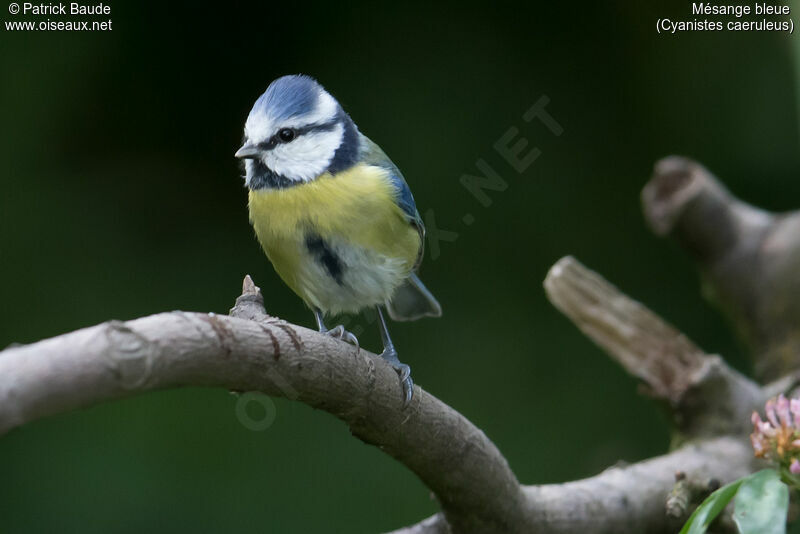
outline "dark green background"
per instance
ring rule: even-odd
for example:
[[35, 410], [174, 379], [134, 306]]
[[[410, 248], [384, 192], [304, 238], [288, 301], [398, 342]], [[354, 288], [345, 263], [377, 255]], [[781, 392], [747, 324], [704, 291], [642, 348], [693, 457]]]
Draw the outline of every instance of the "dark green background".
[[[636, 394], [636, 383], [550, 306], [540, 285], [550, 265], [570, 253], [670, 320], [708, 351], [720, 353], [747, 372], [746, 356], [718, 314], [700, 299], [694, 267], [676, 245], [653, 237], [642, 221], [638, 195], [657, 158], [673, 153], [694, 156], [715, 172], [741, 197], [779, 211], [800, 205], [798, 141], [790, 37], [786, 33], [657, 35], [656, 18], [692, 19], [688, 2], [523, 3], [512, 5], [316, 2], [176, 4], [112, 2], [113, 31], [104, 33], [11, 33], [0, 29], [2, 195], [0, 210], [0, 345], [26, 343], [113, 318], [127, 319], [173, 309], [226, 312], [239, 292], [242, 276], [249, 272], [264, 291], [269, 312], [308, 326], [313, 317], [279, 280], [258, 247], [247, 219], [245, 189], [234, 157], [249, 107], [275, 76], [299, 72], [314, 75], [338, 98], [364, 132], [380, 143], [405, 173], [422, 212], [433, 209], [439, 226], [460, 234], [423, 265], [423, 278], [445, 307], [443, 319], [393, 325], [396, 344], [419, 384], [466, 415], [495, 441], [524, 483], [554, 482], [588, 476], [621, 459], [634, 461], [666, 451], [669, 432], [657, 406]], [[148, 394], [32, 423], [0, 438], [0, 532], [374, 532], [413, 523], [438, 510], [425, 487], [404, 466], [354, 438], [339, 420], [300, 404], [276, 399], [277, 419], [266, 432], [249, 431], [236, 419], [236, 397], [221, 390], [188, 389]], [[458, 182], [482, 157], [510, 184], [484, 209]], [[543, 153], [522, 176], [511, 169], [491, 146], [512, 125]], [[565, 129], [560, 137], [520, 117], [542, 94], [551, 99], [548, 109]], [[379, 340], [370, 327], [361, 344], [377, 350]], [[460, 221], [467, 212], [476, 218], [469, 228]], [[2, 3], [0, 20], [12, 20]]]

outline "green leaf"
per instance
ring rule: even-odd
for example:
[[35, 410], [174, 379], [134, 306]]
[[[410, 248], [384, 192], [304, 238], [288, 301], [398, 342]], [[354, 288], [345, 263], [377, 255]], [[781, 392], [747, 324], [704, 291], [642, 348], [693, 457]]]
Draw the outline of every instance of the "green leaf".
[[724, 486], [713, 492], [694, 512], [690, 517], [680, 532], [680, 534], [704, 534], [711, 523], [727, 505], [736, 494], [740, 486], [745, 479], [740, 479]]
[[766, 469], [744, 478], [734, 501], [735, 510], [733, 518], [741, 534], [785, 534], [787, 513], [789, 501], [789, 489], [780, 479], [780, 475], [776, 470]]

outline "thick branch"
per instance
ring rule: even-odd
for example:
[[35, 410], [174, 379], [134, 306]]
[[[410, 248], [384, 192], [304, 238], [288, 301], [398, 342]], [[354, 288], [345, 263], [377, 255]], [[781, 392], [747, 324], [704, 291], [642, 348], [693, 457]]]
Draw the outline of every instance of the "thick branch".
[[641, 193], [645, 217], [655, 233], [674, 237], [695, 259], [705, 279], [704, 291], [733, 321], [739, 333], [751, 347], [757, 375], [762, 380], [773, 380], [800, 367], [800, 244], [800, 212], [773, 214], [752, 206], [736, 198], [704, 167], [689, 159], [673, 156], [656, 163], [653, 176]]
[[[191, 385], [221, 386], [233, 390], [256, 390], [297, 400], [330, 412], [348, 423], [354, 435], [366, 442], [374, 444], [409, 467], [435, 492], [452, 525], [464, 532], [500, 532], [513, 530], [507, 525], [523, 523], [522, 492], [506, 461], [487, 437], [460, 414], [417, 386], [411, 405], [403, 411], [400, 386], [395, 371], [379, 357], [313, 331], [272, 318], [260, 322], [212, 314], [169, 312], [125, 322], [113, 321], [29, 345], [0, 351], [0, 434], [38, 418], [149, 390]], [[246, 280], [245, 294], [238, 301], [244, 316], [261, 306], [254, 288], [248, 295]]]
[[[690, 472], [695, 480], [728, 482], [752, 472], [755, 468], [752, 450], [745, 439], [730, 437], [719, 437], [684, 446], [669, 454], [627, 466], [611, 468], [594, 477], [562, 484], [528, 486], [524, 489], [533, 522], [527, 530], [518, 530], [514, 532], [545, 532], [551, 534], [642, 534], [674, 533], [678, 531], [681, 523], [687, 517], [671, 518], [666, 514], [666, 501], [674, 482], [675, 473], [679, 471]], [[442, 534], [447, 532], [445, 519], [438, 514], [415, 526], [398, 530], [393, 534]]]
[[[675, 526], [666, 519], [665, 504], [677, 470], [699, 479], [717, 479], [724, 483], [752, 470], [752, 453], [736, 422], [725, 426], [731, 436], [707, 435], [669, 454], [637, 464], [608, 470], [595, 477], [565, 484], [520, 487], [503, 457], [487, 437], [459, 414], [417, 386], [412, 404], [404, 411], [396, 372], [379, 357], [306, 329], [265, 315], [259, 289], [246, 277], [242, 295], [229, 316], [178, 312], [166, 313], [122, 323], [114, 321], [22, 347], [10, 348], [0, 353], [0, 433], [41, 417], [148, 390], [186, 385], [213, 385], [235, 390], [258, 390], [299, 401], [326, 410], [347, 422], [356, 436], [381, 448], [413, 470], [436, 494], [444, 511], [402, 533], [607, 533], [672, 532]], [[563, 310], [590, 309], [590, 314], [574, 313], [577, 323], [621, 360], [624, 366], [659, 391], [674, 395], [679, 406], [694, 388], [702, 400], [713, 390], [728, 400], [751, 399], [752, 385], [728, 369], [719, 358], [710, 366], [708, 357], [645, 308], [628, 299], [595, 274], [569, 259], [559, 262], [548, 280], [548, 291], [560, 293]], [[710, 375], [720, 387], [709, 391], [698, 388]], [[719, 417], [739, 418], [740, 408]], [[649, 354], [647, 347], [659, 348], [658, 354]], [[683, 377], [684, 371], [701, 378]]]

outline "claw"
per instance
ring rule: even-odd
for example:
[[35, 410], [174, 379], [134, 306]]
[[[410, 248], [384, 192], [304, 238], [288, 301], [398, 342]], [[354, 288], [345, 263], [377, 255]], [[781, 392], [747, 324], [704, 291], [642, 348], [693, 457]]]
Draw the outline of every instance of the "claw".
[[403, 386], [403, 391], [404, 397], [403, 408], [406, 408], [410, 403], [413, 397], [414, 383], [410, 376], [408, 376], [404, 379], [401, 379]]
[[405, 381], [410, 378], [411, 370], [409, 366], [405, 364], [401, 364], [394, 367], [398, 373], [401, 381]]
[[343, 325], [338, 325], [332, 329], [322, 332], [332, 337], [346, 342], [356, 347], [357, 351], [360, 350], [359, 342], [356, 336], [350, 332], [345, 329]]
[[414, 385], [411, 375], [411, 370], [409, 366], [400, 362], [396, 350], [392, 347], [385, 349], [381, 355], [381, 357], [389, 363], [398, 374], [403, 390], [403, 408], [406, 408], [409, 404], [413, 397]]

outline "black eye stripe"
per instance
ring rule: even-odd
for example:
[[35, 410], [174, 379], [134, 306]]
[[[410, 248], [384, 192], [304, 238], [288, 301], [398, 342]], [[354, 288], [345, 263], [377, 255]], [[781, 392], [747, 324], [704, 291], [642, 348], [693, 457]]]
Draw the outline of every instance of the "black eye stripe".
[[340, 123], [340, 120], [337, 116], [337, 118], [327, 122], [323, 123], [317, 123], [304, 126], [299, 128], [294, 128], [297, 136], [312, 132], [325, 131], [330, 131], [334, 129], [336, 125]]
[[274, 148], [278, 143], [278, 142], [274, 137], [267, 140], [269, 141], [258, 143], [258, 147], [263, 150], [270, 150]]
[[[259, 143], [258, 146], [263, 150], [270, 150], [274, 148], [279, 144], [284, 144], [292, 141], [303, 135], [315, 132], [332, 131], [341, 121], [341, 117], [337, 117], [329, 122], [311, 124], [295, 128], [282, 128], [267, 141]], [[295, 136], [288, 140], [282, 140], [280, 134], [285, 130], [291, 130]]]

